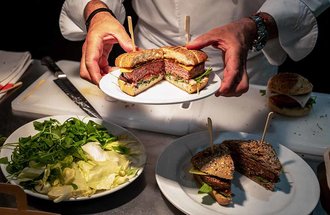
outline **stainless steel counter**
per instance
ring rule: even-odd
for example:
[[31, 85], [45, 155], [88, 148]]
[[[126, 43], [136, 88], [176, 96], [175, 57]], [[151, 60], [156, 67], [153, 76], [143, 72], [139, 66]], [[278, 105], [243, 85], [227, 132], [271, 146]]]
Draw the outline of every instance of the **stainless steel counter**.
[[[127, 128], [140, 139], [145, 146], [147, 154], [147, 161], [144, 172], [139, 178], [129, 185], [121, 190], [106, 196], [85, 201], [54, 203], [50, 201], [38, 199], [34, 197], [28, 196], [28, 203], [30, 208], [33, 209], [64, 214], [132, 214], [136, 215], [143, 214], [184, 214], [174, 207], [162, 194], [157, 184], [155, 177], [155, 169], [158, 157], [165, 148], [167, 146], [179, 136], [151, 132]], [[4, 136], [8, 136], [18, 128], [26, 123], [39, 117], [31, 115], [27, 116], [13, 114], [11, 107], [11, 102], [22, 92], [40, 76], [46, 71], [46, 68], [40, 64], [40, 62], [35, 60], [30, 67], [22, 77], [23, 86], [15, 91], [10, 93], [0, 101], [0, 134]], [[0, 206], [8, 206], [15, 207], [15, 203], [12, 198], [0, 194]], [[312, 214], [326, 214], [319, 204]], [[307, 161], [315, 171], [319, 161]], [[1, 173], [0, 182], [7, 181]]]

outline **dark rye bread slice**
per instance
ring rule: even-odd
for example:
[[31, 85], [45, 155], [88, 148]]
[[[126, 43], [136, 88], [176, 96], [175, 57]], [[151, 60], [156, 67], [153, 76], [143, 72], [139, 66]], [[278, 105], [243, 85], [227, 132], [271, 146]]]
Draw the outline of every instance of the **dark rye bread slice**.
[[225, 140], [222, 144], [228, 147], [231, 152], [232, 157], [234, 161], [235, 166], [235, 170], [236, 170], [262, 186], [267, 189], [273, 191], [275, 188], [275, 184], [279, 181], [280, 173], [281, 175], [282, 166], [273, 147], [268, 143], [255, 140]]
[[229, 180], [233, 179], [234, 169], [234, 165], [230, 152], [227, 147], [222, 144], [215, 144], [213, 147], [214, 153], [212, 153], [212, 151], [211, 147], [209, 147], [197, 153], [191, 158], [191, 162], [194, 167], [199, 170], [209, 175], [214, 176], [225, 179], [229, 179]]

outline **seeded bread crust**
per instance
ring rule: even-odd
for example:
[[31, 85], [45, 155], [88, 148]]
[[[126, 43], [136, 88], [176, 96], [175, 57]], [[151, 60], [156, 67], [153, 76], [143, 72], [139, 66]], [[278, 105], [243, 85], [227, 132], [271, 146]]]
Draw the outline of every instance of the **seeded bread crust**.
[[[269, 190], [274, 190], [275, 184], [279, 179], [282, 170], [282, 166], [274, 149], [271, 144], [255, 140], [226, 140], [221, 143], [228, 147], [231, 152], [237, 170], [252, 180], [263, 186], [265, 188]], [[269, 177], [269, 172], [273, 177], [272, 181], [268, 180], [263, 180], [261, 179]], [[250, 161], [256, 166], [250, 165], [246, 165]], [[258, 165], [258, 169], [253, 169], [257, 167]], [[239, 163], [243, 161], [245, 163]], [[262, 169], [265, 171], [260, 171]]]
[[265, 166], [273, 172], [278, 173], [278, 174], [281, 172], [282, 166], [280, 162], [274, 149], [271, 144], [257, 140], [225, 140], [222, 144], [226, 145], [229, 149], [231, 151], [233, 150], [250, 158], [256, 161], [261, 165]]
[[213, 148], [214, 152], [213, 154], [212, 151], [211, 147], [209, 147], [204, 150], [197, 153], [191, 158], [191, 162], [194, 167], [199, 170], [207, 174], [230, 180], [233, 179], [234, 171], [234, 163], [230, 154], [230, 152], [227, 147], [222, 144], [215, 144]]
[[296, 73], [290, 73], [286, 72], [288, 73], [280, 73], [274, 76], [270, 79], [269, 80], [267, 86], [269, 91], [281, 94], [292, 95], [301, 95], [306, 94], [312, 92], [313, 88], [313, 84], [309, 82], [309, 80], [302, 76]]

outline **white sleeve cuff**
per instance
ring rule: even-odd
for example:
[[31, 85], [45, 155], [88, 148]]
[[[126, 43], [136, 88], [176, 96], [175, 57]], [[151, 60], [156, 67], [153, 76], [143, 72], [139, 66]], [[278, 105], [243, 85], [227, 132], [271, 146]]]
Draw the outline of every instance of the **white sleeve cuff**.
[[[312, 9], [301, 0], [267, 0], [260, 9], [260, 11], [268, 13], [273, 16], [276, 22], [278, 30], [278, 38], [273, 40], [268, 41], [263, 51], [269, 62], [274, 65], [279, 65], [283, 63], [288, 54], [292, 60], [299, 61], [308, 55], [314, 49], [318, 35], [318, 30], [317, 21]], [[314, 0], [307, 0], [312, 2]]]
[[[83, 40], [85, 37], [87, 32], [86, 29], [84, 15], [83, 15], [85, 7], [90, 0], [83, 0], [79, 1], [75, 0], [66, 0], [63, 5], [60, 15], [59, 22], [60, 29], [63, 36], [65, 38], [72, 41], [76, 41]], [[102, 0], [113, 12], [118, 20], [123, 24], [125, 19], [126, 14], [125, 9], [123, 5], [123, 0], [113, 1], [115, 0]]]

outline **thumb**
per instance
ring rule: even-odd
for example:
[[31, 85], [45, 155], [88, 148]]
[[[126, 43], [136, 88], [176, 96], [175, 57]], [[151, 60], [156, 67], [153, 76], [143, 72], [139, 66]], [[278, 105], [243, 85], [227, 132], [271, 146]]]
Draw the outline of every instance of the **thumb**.
[[134, 49], [132, 40], [125, 30], [121, 30], [123, 31], [120, 31], [116, 34], [114, 35], [118, 42], [120, 46], [124, 51], [128, 52], [132, 52]]

